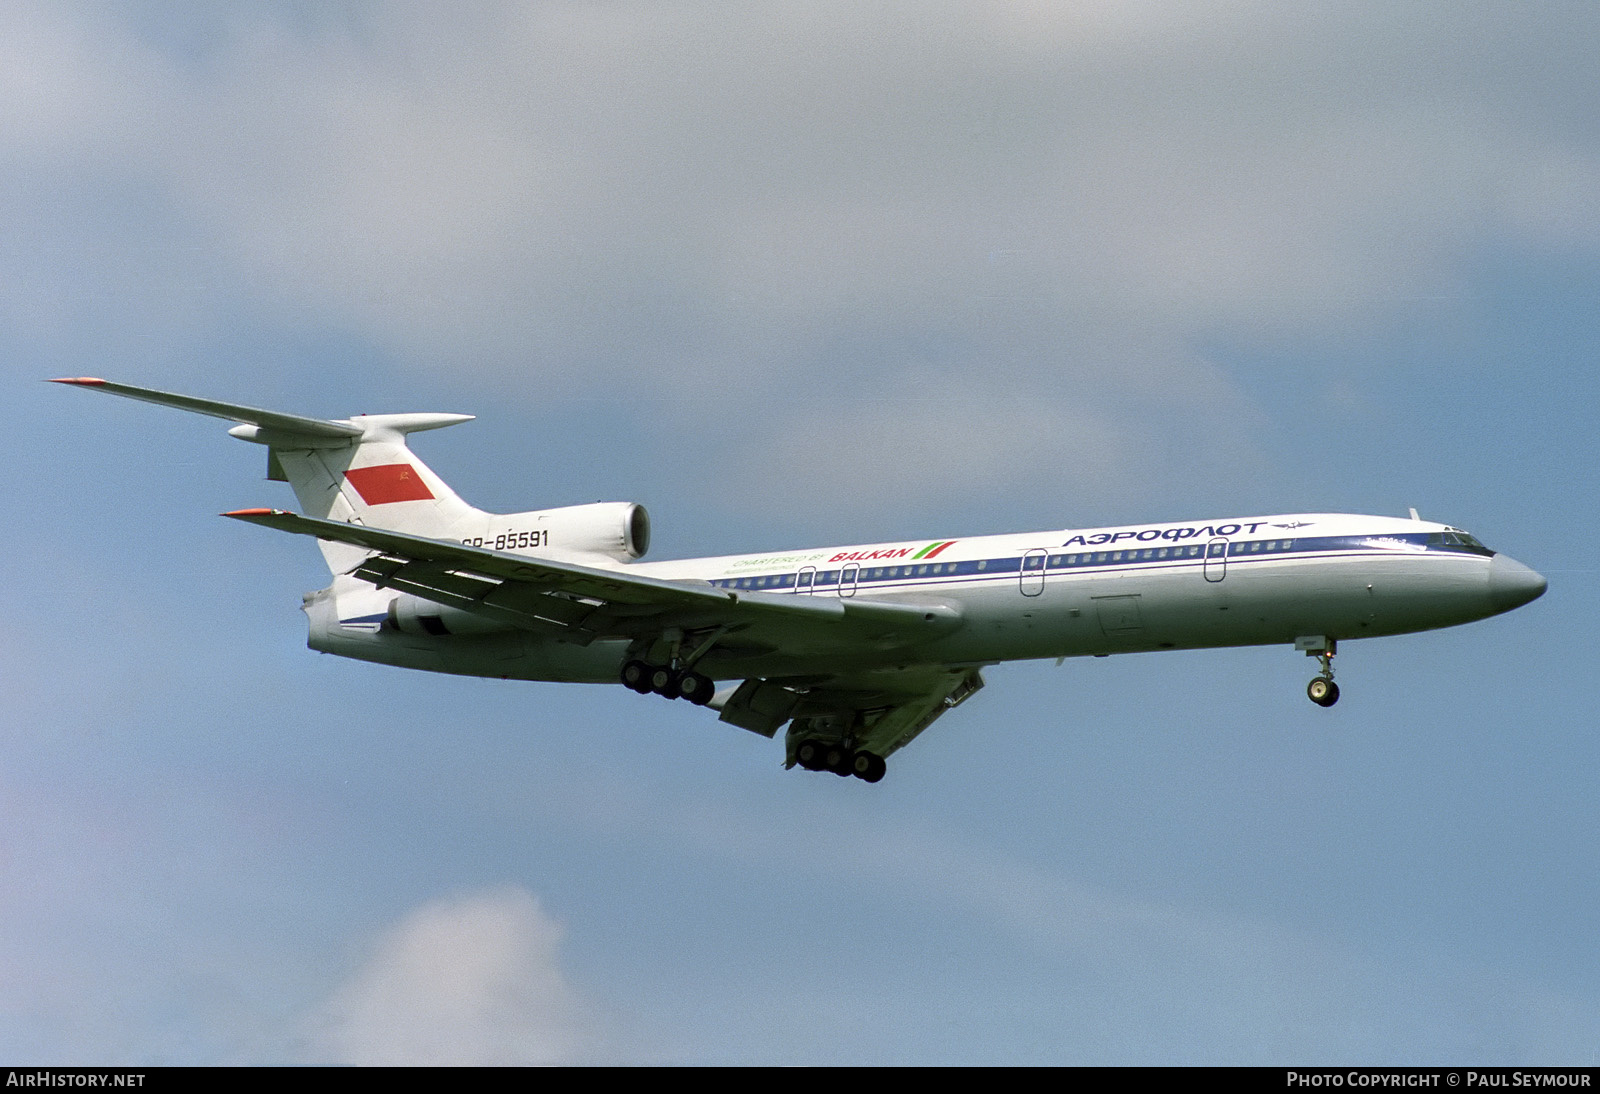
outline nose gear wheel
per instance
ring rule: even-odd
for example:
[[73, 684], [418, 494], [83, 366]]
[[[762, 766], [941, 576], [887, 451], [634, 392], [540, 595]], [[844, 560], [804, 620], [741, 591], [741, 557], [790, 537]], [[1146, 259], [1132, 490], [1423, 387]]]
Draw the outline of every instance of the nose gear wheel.
[[1310, 681], [1307, 688], [1307, 694], [1312, 702], [1324, 707], [1330, 707], [1337, 702], [1339, 695], [1338, 685], [1330, 679], [1319, 676]]
[[1338, 686], [1333, 680], [1332, 659], [1335, 652], [1331, 645], [1327, 649], [1307, 651], [1309, 655], [1317, 657], [1322, 669], [1321, 673], [1310, 681], [1307, 687], [1307, 695], [1313, 703], [1326, 708], [1334, 705], [1338, 700], [1340, 692]]

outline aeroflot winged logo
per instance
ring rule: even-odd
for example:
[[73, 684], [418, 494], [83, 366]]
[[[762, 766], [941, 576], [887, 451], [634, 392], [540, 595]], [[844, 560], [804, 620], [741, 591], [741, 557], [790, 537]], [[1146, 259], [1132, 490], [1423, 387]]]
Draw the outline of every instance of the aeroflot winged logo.
[[413, 500], [430, 500], [435, 497], [412, 466], [402, 463], [348, 469], [344, 475], [368, 506]]

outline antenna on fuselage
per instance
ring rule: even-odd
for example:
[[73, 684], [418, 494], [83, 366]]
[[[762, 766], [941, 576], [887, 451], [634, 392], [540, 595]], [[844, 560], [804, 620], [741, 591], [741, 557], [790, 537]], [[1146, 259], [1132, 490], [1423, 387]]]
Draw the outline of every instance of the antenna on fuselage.
[[1411, 520], [1415, 522], [1420, 522], [1421, 519], [1416, 508], [1414, 507], [1409, 507], [1409, 512]]

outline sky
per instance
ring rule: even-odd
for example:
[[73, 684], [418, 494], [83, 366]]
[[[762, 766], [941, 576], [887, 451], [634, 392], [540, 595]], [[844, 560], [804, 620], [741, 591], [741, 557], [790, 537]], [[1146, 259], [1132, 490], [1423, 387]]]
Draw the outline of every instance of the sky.
[[[0, 735], [0, 1062], [8, 1064], [1600, 1064], [1595, 678], [1595, 438], [1600, 435], [1600, 10], [1588, 3], [910, 2], [144, 3], [10, 1], [0, 11], [0, 371], [5, 388]], [[782, 770], [782, 745], [624, 688], [446, 678], [308, 652], [298, 597], [328, 581], [314, 545], [216, 516], [293, 498], [219, 422], [39, 382], [83, 374], [325, 418], [390, 411], [473, 412], [475, 423], [415, 438], [414, 449], [471, 503], [502, 512], [612, 499], [650, 507], [654, 558], [1269, 513], [1406, 513], [1459, 525], [1550, 578], [1539, 602], [1461, 629], [1343, 644], [1336, 709], [1305, 701], [1315, 663], [1284, 647], [996, 665], [985, 690], [894, 757], [882, 784]]]

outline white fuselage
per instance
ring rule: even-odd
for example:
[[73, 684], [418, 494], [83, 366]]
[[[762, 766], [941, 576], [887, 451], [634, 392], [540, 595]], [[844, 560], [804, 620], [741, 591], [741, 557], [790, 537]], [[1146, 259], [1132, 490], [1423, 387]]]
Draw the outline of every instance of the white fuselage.
[[[1447, 627], [1500, 613], [1539, 596], [1545, 581], [1531, 570], [1443, 524], [1377, 516], [1304, 514], [860, 545], [647, 563], [604, 563], [631, 573], [771, 595], [853, 598], [954, 607], [960, 624], [925, 641], [829, 650], [790, 648], [712, 650], [699, 667], [714, 678], [788, 677], [926, 664], [977, 665], [1009, 660], [1170, 649], [1293, 643], [1310, 635], [1345, 640]], [[312, 648], [372, 661], [445, 672], [528, 679], [614, 682], [628, 644], [609, 640], [580, 645], [557, 633], [478, 626], [475, 633], [406, 633], [389, 623], [395, 593], [342, 577], [307, 601]]]

